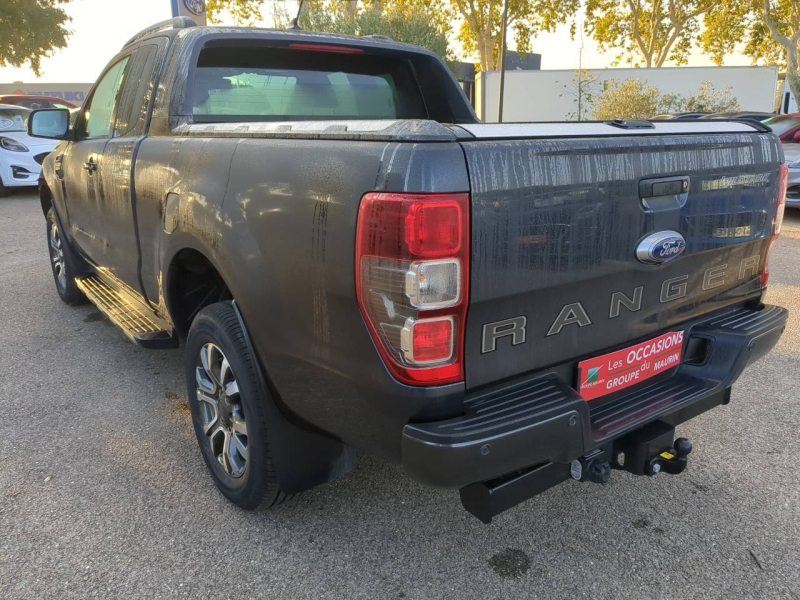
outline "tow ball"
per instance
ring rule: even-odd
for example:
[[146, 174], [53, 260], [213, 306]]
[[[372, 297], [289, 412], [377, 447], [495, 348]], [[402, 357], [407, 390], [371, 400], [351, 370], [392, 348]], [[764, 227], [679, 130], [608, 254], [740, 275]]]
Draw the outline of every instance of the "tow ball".
[[684, 471], [688, 463], [688, 456], [692, 450], [692, 444], [685, 438], [679, 438], [673, 442], [675, 430], [671, 425], [660, 421], [656, 421], [639, 430], [633, 432], [616, 441], [613, 449], [612, 468], [625, 470], [637, 475], [645, 475], [652, 476], [662, 472], [675, 475]]
[[671, 474], [678, 474], [684, 471], [688, 462], [688, 455], [692, 450], [692, 444], [685, 438], [678, 438], [675, 442], [674, 448], [670, 450], [666, 450], [651, 459], [647, 465], [645, 472], [648, 475], [655, 475], [662, 471]]

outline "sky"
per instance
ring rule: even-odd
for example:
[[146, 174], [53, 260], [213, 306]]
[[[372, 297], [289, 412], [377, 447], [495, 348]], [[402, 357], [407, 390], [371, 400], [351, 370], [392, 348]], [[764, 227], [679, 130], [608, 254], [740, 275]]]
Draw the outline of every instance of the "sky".
[[[37, 77], [29, 68], [0, 68], [0, 83], [10, 83], [20, 81], [26, 83], [90, 83], [94, 81], [107, 63], [130, 37], [156, 22], [171, 18], [171, 0], [73, 0], [66, 8], [73, 19], [69, 27], [73, 32], [68, 41], [68, 47], [43, 60], [41, 77]], [[580, 53], [580, 40], [571, 40], [568, 27], [564, 26], [554, 33], [540, 34], [533, 42], [533, 51], [542, 54], [542, 69], [578, 69]], [[586, 37], [583, 53], [583, 68], [610, 68], [617, 54], [613, 53], [601, 54], [592, 40]], [[740, 53], [726, 57], [725, 66], [749, 65], [751, 61]], [[713, 64], [709, 58], [695, 51], [689, 62], [689, 66], [709, 66]], [[265, 3], [265, 15], [271, 11], [270, 3]], [[269, 26], [269, 21], [262, 25]]]

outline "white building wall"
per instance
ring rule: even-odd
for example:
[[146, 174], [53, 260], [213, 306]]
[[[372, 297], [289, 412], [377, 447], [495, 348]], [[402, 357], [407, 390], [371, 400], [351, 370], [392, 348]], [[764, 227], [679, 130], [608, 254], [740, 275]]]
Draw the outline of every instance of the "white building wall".
[[[772, 112], [775, 108], [775, 93], [778, 75], [778, 67], [673, 67], [652, 69], [643, 68], [635, 69], [621, 68], [617, 69], [587, 70], [599, 84], [594, 90], [601, 90], [603, 81], [614, 79], [621, 82], [631, 78], [637, 78], [657, 87], [662, 94], [679, 94], [685, 96], [696, 91], [702, 82], [711, 81], [718, 92], [730, 86], [732, 96], [738, 100], [742, 110]], [[572, 80], [576, 72], [572, 70], [542, 70], [538, 71], [507, 71], [505, 81], [504, 122], [545, 121], [568, 121], [568, 115], [577, 111], [573, 99], [564, 88], [574, 89]], [[485, 122], [496, 122], [498, 110], [499, 71], [477, 74], [477, 113]]]

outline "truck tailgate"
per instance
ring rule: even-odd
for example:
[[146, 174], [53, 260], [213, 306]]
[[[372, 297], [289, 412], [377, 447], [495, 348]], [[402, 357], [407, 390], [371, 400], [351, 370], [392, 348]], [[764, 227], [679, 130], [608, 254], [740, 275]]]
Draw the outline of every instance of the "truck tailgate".
[[[472, 205], [472, 240], [470, 302], [466, 334], [466, 382], [469, 389], [513, 376], [578, 360], [638, 341], [712, 311], [760, 296], [760, 273], [771, 233], [782, 153], [777, 137], [742, 124], [728, 123], [727, 133], [716, 123], [711, 133], [675, 131], [645, 135], [639, 132], [583, 137], [514, 138], [512, 126], [479, 125], [468, 128], [474, 137], [461, 140], [469, 169]], [[644, 248], [643, 239], [656, 232], [677, 232], [686, 240], [683, 252], [660, 264], [649, 264], [636, 257]]]

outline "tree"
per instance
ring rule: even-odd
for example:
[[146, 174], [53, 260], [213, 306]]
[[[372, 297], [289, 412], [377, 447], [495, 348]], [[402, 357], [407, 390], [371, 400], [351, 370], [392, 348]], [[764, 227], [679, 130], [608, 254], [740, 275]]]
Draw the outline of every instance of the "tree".
[[563, 91], [559, 97], [570, 96], [575, 106], [575, 111], [571, 112], [567, 114], [567, 119], [581, 121], [585, 120], [590, 113], [594, 100], [594, 96], [599, 82], [596, 81], [596, 77], [585, 70], [580, 69], [575, 71], [570, 83], [561, 85]]
[[650, 85], [638, 78], [631, 78], [621, 83], [614, 79], [607, 81], [604, 90], [596, 101], [593, 112], [594, 118], [598, 120], [631, 119], [648, 119], [662, 112], [663, 98], [657, 87]]
[[700, 86], [696, 93], [690, 95], [683, 99], [682, 104], [676, 112], [706, 112], [710, 113], [731, 112], [740, 110], [740, 106], [738, 100], [731, 95], [732, 89], [730, 86], [721, 91], [716, 91], [711, 81], [704, 81]]
[[230, 14], [234, 18], [234, 22], [238, 25], [251, 25], [255, 22], [264, 19], [260, 9], [264, 0], [207, 0], [206, 5], [207, 18], [210, 23], [220, 23], [219, 17], [221, 13], [225, 12]]
[[[462, 19], [462, 24], [459, 34], [459, 38], [466, 53], [478, 57], [480, 71], [489, 71], [498, 69], [500, 55], [503, 0], [450, 0], [453, 6]], [[566, 22], [580, 7], [580, 0], [509, 0], [508, 31], [513, 33], [517, 48], [521, 54], [531, 51], [531, 39], [538, 33], [544, 31], [554, 31], [558, 25]]]
[[648, 84], [640, 79], [631, 78], [621, 83], [613, 79], [605, 82], [605, 88], [594, 104], [593, 115], [595, 119], [602, 120], [625, 119], [649, 119], [659, 114], [679, 112], [725, 112], [739, 110], [739, 102], [731, 96], [731, 87], [718, 92], [710, 81], [703, 82], [697, 90], [685, 97], [679, 94], [661, 94], [657, 87]]
[[41, 60], [52, 54], [53, 50], [65, 47], [67, 38], [70, 33], [66, 26], [72, 20], [61, 6], [70, 0], [4, 0], [0, 15], [0, 66], [21, 67], [27, 63], [38, 77], [41, 73]]
[[745, 41], [744, 52], [754, 60], [785, 66], [787, 82], [795, 97], [800, 99], [800, 19], [800, 0], [720, 0], [706, 18], [706, 29], [701, 37], [701, 47], [710, 54], [717, 64], [722, 64], [725, 54], [732, 51], [740, 42]]
[[686, 64], [693, 42], [700, 32], [702, 16], [715, 6], [716, 0], [586, 0], [586, 31], [596, 40], [601, 51], [620, 49], [619, 61], [627, 52], [633, 52], [648, 67], [661, 67], [669, 59], [679, 65]]
[[[307, 30], [352, 35], [384, 35], [401, 42], [417, 45], [431, 50], [452, 65], [454, 59], [448, 45], [449, 20], [442, 14], [449, 9], [443, 0], [390, 0], [358, 2], [351, 0], [306, 0], [299, 22], [302, 28]], [[277, 27], [286, 26], [294, 15], [289, 13], [286, 6], [276, 6], [275, 19]]]

